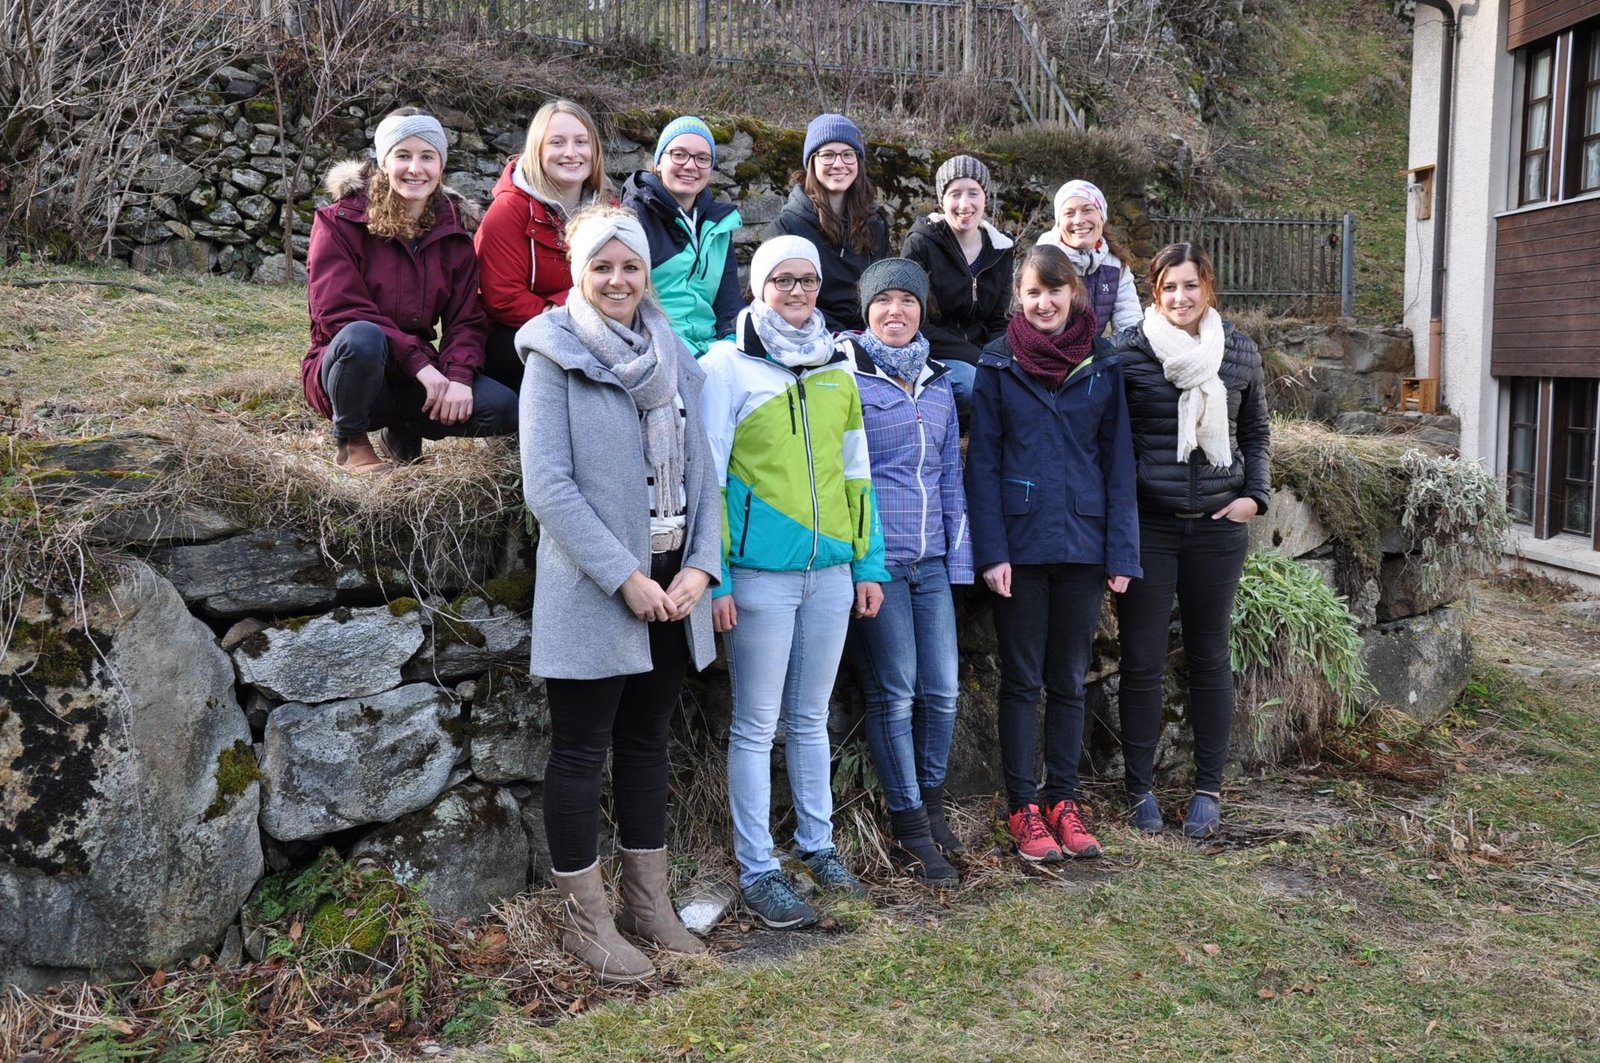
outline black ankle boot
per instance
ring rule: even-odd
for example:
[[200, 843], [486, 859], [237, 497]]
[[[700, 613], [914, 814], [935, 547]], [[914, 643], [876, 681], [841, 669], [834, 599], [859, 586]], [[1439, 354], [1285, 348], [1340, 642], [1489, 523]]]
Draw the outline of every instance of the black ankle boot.
[[953, 886], [959, 883], [959, 873], [946, 860], [930, 834], [929, 818], [925, 809], [920, 807], [909, 811], [889, 813], [896, 845], [892, 855], [897, 863], [919, 881], [931, 885]]
[[965, 848], [946, 823], [944, 811], [945, 791], [943, 785], [936, 787], [923, 788], [922, 793], [923, 806], [926, 812], [930, 833], [935, 843], [947, 857], [965, 854]]

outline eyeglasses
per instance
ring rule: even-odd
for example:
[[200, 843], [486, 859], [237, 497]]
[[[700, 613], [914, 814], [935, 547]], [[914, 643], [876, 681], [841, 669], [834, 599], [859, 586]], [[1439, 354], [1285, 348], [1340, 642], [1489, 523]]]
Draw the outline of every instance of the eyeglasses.
[[825, 150], [819, 151], [813, 156], [824, 165], [832, 165], [836, 163], [842, 163], [846, 165], [855, 165], [858, 160], [858, 153], [852, 149], [842, 150], [843, 151]]
[[699, 168], [709, 168], [713, 162], [713, 156], [709, 153], [692, 153], [683, 149], [676, 148], [666, 151], [667, 157], [674, 163], [681, 166], [692, 162]]
[[768, 278], [768, 282], [777, 288], [781, 292], [787, 293], [792, 292], [797, 284], [804, 292], [815, 292], [820, 288], [821, 279], [817, 274], [800, 277], [782, 275]]

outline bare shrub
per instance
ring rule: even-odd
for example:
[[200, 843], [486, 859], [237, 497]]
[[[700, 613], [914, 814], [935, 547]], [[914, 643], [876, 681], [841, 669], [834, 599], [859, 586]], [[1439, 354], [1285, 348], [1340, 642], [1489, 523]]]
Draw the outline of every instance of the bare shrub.
[[62, 226], [73, 250], [93, 258], [110, 252], [122, 211], [138, 188], [160, 184], [145, 155], [166, 125], [176, 97], [173, 87], [191, 83], [255, 44], [261, 31], [255, 24], [196, 12], [157, 0], [0, 0], [0, 160], [0, 183], [9, 193], [0, 231], [20, 232], [36, 242]]

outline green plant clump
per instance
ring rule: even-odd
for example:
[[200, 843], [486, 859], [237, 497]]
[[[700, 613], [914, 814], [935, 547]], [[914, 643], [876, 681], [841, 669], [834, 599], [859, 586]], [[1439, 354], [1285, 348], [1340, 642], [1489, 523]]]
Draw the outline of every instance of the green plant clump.
[[1274, 553], [1258, 552], [1248, 555], [1233, 610], [1230, 653], [1239, 693], [1234, 732], [1261, 762], [1273, 762], [1293, 744], [1315, 743], [1328, 725], [1350, 726], [1372, 692], [1361, 653], [1363, 644], [1345, 601], [1327, 586], [1316, 571]]
[[1410, 451], [1402, 457], [1402, 467], [1409, 481], [1400, 525], [1409, 542], [1419, 552], [1420, 580], [1424, 593], [1430, 593], [1456, 575], [1482, 575], [1492, 570], [1500, 558], [1511, 521], [1500, 486], [1494, 476], [1477, 462]]

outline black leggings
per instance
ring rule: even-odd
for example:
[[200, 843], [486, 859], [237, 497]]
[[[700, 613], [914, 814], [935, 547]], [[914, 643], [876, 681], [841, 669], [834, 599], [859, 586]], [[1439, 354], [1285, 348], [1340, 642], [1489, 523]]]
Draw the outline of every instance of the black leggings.
[[[585, 869], [596, 860], [602, 773], [608, 751], [612, 754], [612, 793], [620, 844], [627, 849], [658, 849], [665, 844], [668, 785], [667, 741], [672, 715], [679, 698], [689, 658], [687, 621], [649, 623], [652, 670], [644, 673], [587, 680], [546, 679], [552, 730], [552, 746], [544, 782], [544, 821], [555, 871], [573, 872]], [[673, 563], [671, 574], [653, 574], [665, 587], [678, 567]]]
[[1152, 790], [1154, 757], [1163, 719], [1162, 691], [1174, 597], [1178, 603], [1188, 678], [1188, 715], [1194, 731], [1195, 789], [1218, 793], [1229, 749], [1234, 703], [1234, 692], [1229, 647], [1232, 608], [1248, 545], [1247, 525], [1208, 516], [1186, 518], [1140, 511], [1141, 579], [1134, 580], [1118, 601], [1121, 650], [1120, 710], [1126, 786], [1131, 794]]

